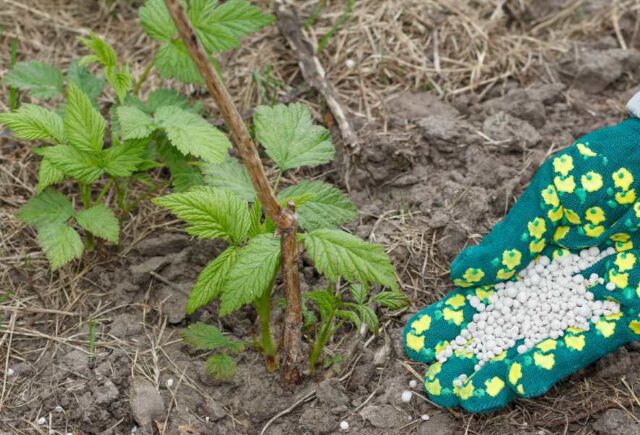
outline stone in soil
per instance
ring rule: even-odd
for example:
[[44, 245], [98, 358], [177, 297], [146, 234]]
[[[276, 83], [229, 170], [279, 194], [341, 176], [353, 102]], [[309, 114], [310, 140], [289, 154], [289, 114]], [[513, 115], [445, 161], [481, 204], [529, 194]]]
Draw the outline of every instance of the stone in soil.
[[373, 405], [365, 406], [360, 412], [360, 416], [374, 427], [379, 428], [388, 429], [397, 428], [408, 422], [406, 415], [391, 405], [386, 404], [384, 405]]
[[629, 415], [628, 412], [620, 409], [610, 409], [603, 413], [593, 425], [593, 427], [599, 435], [640, 435], [640, 424]]
[[138, 378], [133, 380], [130, 391], [130, 403], [132, 415], [135, 420], [140, 426], [147, 427], [155, 420], [159, 421], [164, 419], [165, 415], [164, 403], [162, 397], [156, 388], [147, 380]]

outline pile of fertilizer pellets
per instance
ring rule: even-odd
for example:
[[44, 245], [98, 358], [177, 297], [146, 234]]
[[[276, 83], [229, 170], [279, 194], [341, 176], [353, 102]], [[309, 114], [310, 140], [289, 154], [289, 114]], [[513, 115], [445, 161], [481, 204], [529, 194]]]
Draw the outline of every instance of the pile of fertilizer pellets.
[[[591, 322], [595, 323], [603, 316], [619, 313], [620, 307], [616, 302], [595, 300], [589, 288], [598, 284], [603, 285], [605, 280], [594, 273], [587, 278], [580, 274], [602, 259], [615, 253], [615, 248], [609, 248], [601, 252], [598, 248], [593, 247], [576, 254], [568, 254], [551, 260], [543, 255], [520, 272], [518, 280], [498, 283], [495, 287], [497, 291], [489, 297], [487, 305], [474, 295], [467, 296], [469, 302], [477, 311], [472, 320], [451, 343], [436, 356], [437, 361], [444, 362], [456, 351], [471, 352], [477, 357], [476, 371], [483, 367], [488, 361], [505, 351], [516, 346], [518, 354], [523, 354], [540, 342], [548, 338], [558, 339], [569, 326], [589, 331]], [[610, 291], [615, 290], [615, 285], [608, 283], [605, 288]], [[464, 378], [457, 381], [464, 382]]]

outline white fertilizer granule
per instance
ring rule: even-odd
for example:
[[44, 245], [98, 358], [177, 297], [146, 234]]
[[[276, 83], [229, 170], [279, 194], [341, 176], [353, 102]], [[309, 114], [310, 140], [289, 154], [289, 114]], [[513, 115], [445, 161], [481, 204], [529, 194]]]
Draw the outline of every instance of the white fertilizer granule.
[[[477, 311], [472, 320], [451, 343], [436, 356], [437, 361], [444, 362], [456, 351], [472, 352], [479, 359], [474, 370], [479, 370], [489, 360], [515, 346], [519, 354], [525, 353], [538, 343], [548, 338], [556, 339], [562, 336], [568, 327], [575, 327], [585, 330], [590, 330], [590, 322], [597, 322], [601, 316], [618, 313], [620, 308], [618, 303], [611, 301], [596, 301], [590, 287], [604, 284], [604, 279], [593, 273], [587, 278], [580, 274], [602, 259], [615, 253], [615, 248], [610, 248], [601, 252], [597, 247], [581, 250], [580, 255], [570, 254], [551, 260], [547, 257], [538, 258], [519, 273], [519, 280], [498, 283], [494, 294], [490, 296], [487, 305], [474, 295], [467, 296], [469, 302]], [[454, 382], [461, 386], [465, 380], [461, 377]], [[616, 287], [606, 284], [605, 288], [611, 292]]]

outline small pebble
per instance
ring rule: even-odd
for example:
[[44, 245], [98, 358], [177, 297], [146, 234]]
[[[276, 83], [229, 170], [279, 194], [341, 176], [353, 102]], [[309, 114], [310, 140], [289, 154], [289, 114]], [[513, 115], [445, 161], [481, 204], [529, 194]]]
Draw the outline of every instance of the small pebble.
[[168, 380], [167, 378], [166, 384], [167, 388], [171, 388], [172, 387], [174, 382], [173, 378], [169, 378]]
[[406, 390], [402, 392], [401, 397], [402, 402], [408, 403], [411, 401], [412, 397], [412, 392], [407, 390]]
[[424, 421], [428, 421], [430, 418], [431, 417], [427, 414], [423, 414], [421, 417], [422, 420]]
[[414, 389], [415, 388], [416, 388], [418, 384], [416, 380], [411, 380], [409, 383], [410, 388]]
[[47, 421], [45, 417], [41, 417], [37, 420], [37, 424], [41, 426], [45, 425]]
[[346, 421], [341, 421], [340, 424], [340, 430], [345, 431], [347, 431], [349, 428], [349, 423]]

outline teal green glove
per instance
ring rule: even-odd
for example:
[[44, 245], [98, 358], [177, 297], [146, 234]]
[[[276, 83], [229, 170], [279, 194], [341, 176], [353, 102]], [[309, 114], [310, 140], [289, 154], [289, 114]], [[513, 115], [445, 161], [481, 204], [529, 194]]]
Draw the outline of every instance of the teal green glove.
[[[515, 351], [519, 343], [494, 358], [478, 370], [474, 369], [478, 361], [473, 353], [458, 351], [443, 363], [438, 362], [431, 365], [425, 377], [425, 390], [434, 402], [447, 407], [461, 406], [472, 412], [484, 412], [501, 408], [516, 397], [533, 397], [544, 393], [561, 379], [626, 343], [640, 338], [640, 269], [637, 264], [640, 254], [633, 247], [640, 248], [640, 201], [636, 201], [636, 190], [640, 176], [640, 119], [631, 118], [615, 126], [590, 133], [542, 165], [521, 197], [506, 216], [478, 246], [467, 248], [455, 259], [451, 267], [451, 276], [458, 288], [446, 298], [416, 314], [407, 324], [404, 334], [405, 349], [409, 358], [429, 364], [466, 327], [475, 313], [466, 296], [475, 295], [486, 304], [497, 282], [515, 279], [515, 274], [541, 255], [553, 258], [594, 246], [604, 249], [613, 246], [618, 253], [602, 260], [583, 273], [586, 277], [595, 272], [606, 281], [589, 289], [597, 299], [617, 301], [621, 307], [621, 313], [599, 318], [588, 331], [570, 327], [558, 340], [546, 339], [522, 355]], [[468, 376], [463, 384], [453, 385], [460, 375]]]

